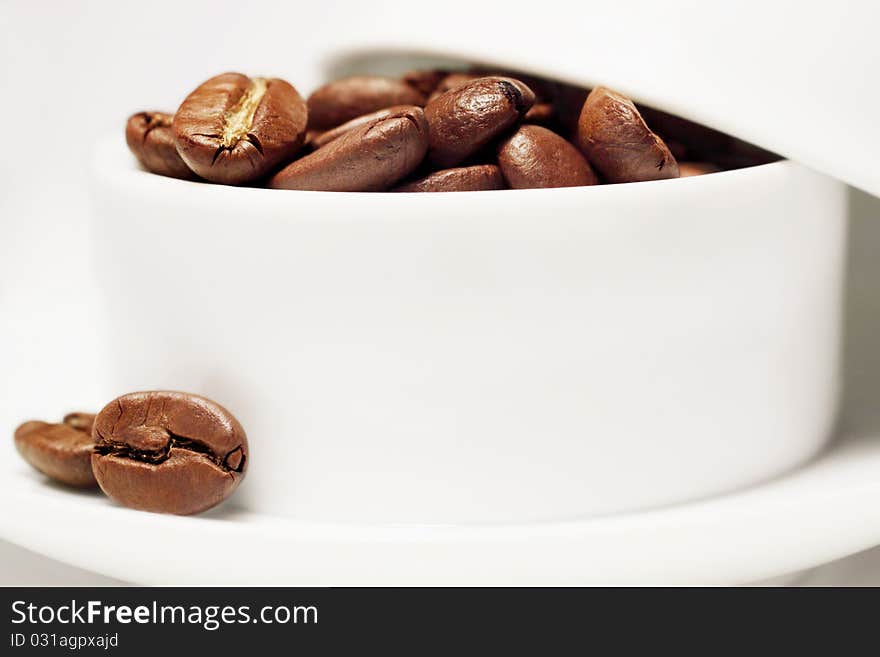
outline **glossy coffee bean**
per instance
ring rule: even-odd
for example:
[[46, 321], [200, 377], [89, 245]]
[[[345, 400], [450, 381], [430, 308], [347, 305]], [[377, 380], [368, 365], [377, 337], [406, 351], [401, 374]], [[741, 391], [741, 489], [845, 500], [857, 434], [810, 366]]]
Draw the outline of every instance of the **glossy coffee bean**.
[[717, 166], [711, 163], [703, 162], [679, 162], [680, 178], [689, 177], [719, 172], [721, 169]]
[[486, 74], [470, 72], [453, 72], [441, 78], [429, 97], [429, 101], [433, 100], [437, 97], [449, 91], [457, 89], [472, 81], [486, 76]]
[[677, 162], [665, 143], [651, 131], [632, 102], [623, 96], [606, 88], [598, 87], [589, 94], [581, 112], [578, 124], [578, 144], [590, 162], [608, 182], [617, 183], [677, 178], [679, 174]]
[[95, 415], [76, 413], [65, 417], [62, 423], [53, 424], [40, 421], [31, 421], [23, 424], [16, 429], [14, 437], [17, 450], [30, 465], [50, 478], [68, 485], [82, 488], [93, 487], [97, 485], [91, 466], [91, 456], [95, 445], [90, 432]]
[[443, 70], [414, 70], [406, 73], [400, 78], [403, 82], [419, 91], [423, 96], [428, 97], [435, 91], [440, 83], [449, 73]]
[[543, 102], [552, 97], [548, 94], [553, 85], [545, 80], [516, 71], [504, 70], [482, 67], [478, 67], [465, 71], [451, 72], [439, 81], [433, 93], [434, 97], [451, 90], [457, 89], [474, 80], [484, 77], [500, 77], [516, 79], [529, 88], [535, 96], [535, 103]]
[[79, 412], [73, 412], [64, 416], [62, 423], [73, 428], [91, 435], [96, 415], [94, 414]]
[[308, 97], [309, 129], [326, 130], [363, 115], [395, 105], [412, 105], [421, 106], [425, 104], [426, 98], [419, 90], [401, 80], [378, 76], [354, 76], [333, 81], [317, 89]]
[[303, 147], [300, 153], [300, 155], [304, 154], [311, 151], [314, 147], [314, 142], [319, 139], [324, 133], [324, 131], [316, 130], [307, 130], [305, 139]]
[[578, 123], [581, 112], [589, 92], [586, 88], [563, 83], [557, 83], [552, 102], [554, 117], [562, 136], [571, 139], [576, 136]]
[[427, 105], [425, 112], [430, 131], [429, 158], [434, 165], [445, 168], [455, 166], [518, 122], [534, 103], [534, 95], [527, 86], [515, 79], [498, 77], [484, 77], [472, 81], [459, 88], [446, 93], [436, 98]]
[[195, 179], [196, 175], [186, 164], [177, 152], [172, 127], [173, 114], [155, 112], [141, 112], [133, 115], [128, 119], [126, 127], [126, 140], [128, 147], [142, 165], [150, 172], [165, 176], [183, 179]]
[[510, 187], [516, 189], [569, 187], [594, 185], [599, 181], [585, 158], [576, 147], [555, 133], [543, 127], [535, 125], [523, 125], [516, 132], [501, 143], [498, 149], [498, 162], [505, 179]]
[[676, 140], [661, 136], [661, 137], [678, 163], [687, 158], [687, 149], [683, 143]]
[[190, 168], [206, 180], [228, 184], [242, 184], [261, 178], [284, 162], [293, 158], [303, 144], [307, 122], [306, 105], [294, 87], [282, 80], [273, 78], [250, 78], [238, 73], [225, 73], [209, 79], [188, 95], [175, 114], [173, 126], [177, 150]]
[[236, 489], [246, 472], [248, 461], [248, 444], [244, 430], [233, 415], [217, 403], [200, 396], [181, 392], [156, 391], [133, 393], [121, 396], [104, 407], [96, 417], [94, 427], [95, 451], [92, 456], [92, 466], [97, 482], [107, 495], [121, 505], [141, 510], [179, 514], [193, 514], [211, 508], [225, 499]]
[[703, 125], [692, 122], [679, 116], [670, 114], [648, 107], [636, 106], [642, 117], [652, 130], [662, 137], [678, 161], [682, 159], [688, 159], [694, 161], [702, 161], [728, 149], [731, 139], [728, 135]]
[[496, 190], [506, 188], [499, 166], [491, 164], [478, 165], [440, 170], [423, 177], [398, 186], [392, 191], [399, 192], [451, 192]]
[[428, 127], [421, 107], [410, 106], [390, 115], [351, 130], [310, 154], [290, 164], [270, 179], [269, 187], [280, 189], [328, 191], [385, 191], [411, 173], [424, 159], [428, 142]]
[[321, 133], [314, 135], [310, 140], [310, 144], [314, 150], [321, 148], [342, 135], [356, 128], [382, 118], [397, 114], [403, 111], [408, 110], [414, 106], [402, 105], [398, 105], [379, 110], [353, 119]]
[[537, 103], [523, 116], [523, 122], [542, 125], [546, 125], [552, 123], [555, 118], [553, 106], [551, 103], [544, 102]]

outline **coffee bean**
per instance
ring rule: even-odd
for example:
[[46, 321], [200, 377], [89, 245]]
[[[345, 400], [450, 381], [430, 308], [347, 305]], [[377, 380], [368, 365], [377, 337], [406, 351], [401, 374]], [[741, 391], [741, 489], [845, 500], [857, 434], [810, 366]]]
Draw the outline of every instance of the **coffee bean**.
[[578, 86], [562, 83], [557, 83], [552, 103], [555, 119], [560, 128], [560, 134], [567, 138], [572, 138], [576, 136], [579, 117], [590, 90]]
[[99, 485], [108, 496], [121, 505], [147, 511], [186, 514], [198, 513], [218, 504], [232, 493], [245, 475], [248, 458], [248, 444], [244, 430], [232, 414], [217, 403], [197, 395], [179, 392], [157, 391], [126, 394], [112, 401], [99, 412], [94, 425], [95, 451], [92, 456], [92, 467]]
[[62, 423], [78, 430], [83, 431], [91, 435], [96, 415], [92, 414], [80, 412], [73, 412], [64, 416]]
[[534, 95], [528, 87], [515, 79], [498, 77], [484, 77], [472, 81], [459, 88], [441, 95], [429, 103], [424, 111], [430, 131], [429, 158], [433, 164], [445, 168], [455, 166], [513, 125], [531, 108], [534, 102]]
[[414, 70], [404, 74], [401, 79], [404, 83], [418, 90], [423, 96], [428, 97], [435, 91], [440, 83], [449, 73], [443, 70]]
[[17, 450], [30, 465], [50, 478], [68, 485], [82, 488], [93, 487], [97, 485], [91, 466], [91, 455], [95, 444], [91, 435], [91, 425], [95, 416], [84, 413], [67, 415], [62, 423], [53, 424], [40, 421], [31, 421], [23, 424], [16, 429], [14, 437]]
[[655, 133], [661, 136], [678, 161], [682, 159], [689, 159], [693, 161], [702, 161], [711, 157], [720, 152], [727, 150], [732, 138], [726, 134], [675, 115], [670, 114], [653, 108], [637, 105], [637, 109], [645, 121]]
[[141, 112], [133, 115], [128, 119], [126, 127], [126, 140], [128, 147], [142, 165], [150, 172], [165, 176], [183, 179], [196, 179], [196, 176], [179, 155], [176, 149], [172, 127], [173, 114], [155, 112]]
[[528, 123], [544, 125], [550, 124], [555, 119], [554, 110], [552, 104], [545, 102], [534, 104], [523, 117], [523, 122]]
[[319, 139], [324, 133], [324, 131], [316, 130], [307, 130], [303, 148], [302, 149], [300, 154], [304, 154], [314, 149], [314, 145], [315, 141]]
[[[281, 80], [253, 78], [230, 72], [207, 81], [191, 94], [179, 108], [171, 126], [177, 158], [167, 139], [169, 117], [160, 113], [143, 113], [130, 118], [126, 134], [132, 149], [150, 170], [232, 184], [254, 183], [274, 188], [334, 191], [459, 191], [508, 187], [551, 187], [652, 180], [695, 174], [710, 162], [722, 171], [777, 160], [778, 156], [691, 121], [640, 105], [606, 88], [590, 89], [505, 68], [473, 66], [465, 70], [412, 70], [397, 78], [363, 74], [332, 81], [313, 92], [305, 103], [291, 86]], [[523, 126], [539, 126], [553, 132], [517, 130]], [[156, 150], [153, 164], [144, 150], [148, 144]], [[692, 163], [682, 172], [678, 162]], [[422, 149], [427, 138], [426, 158]]]
[[412, 86], [400, 80], [377, 76], [355, 76], [337, 80], [321, 87], [308, 97], [309, 127], [316, 130], [324, 130], [332, 128], [357, 117], [388, 107], [398, 105], [424, 105], [426, 100], [425, 95]]
[[486, 76], [486, 74], [470, 72], [452, 72], [442, 78], [429, 96], [429, 102], [433, 100], [437, 97], [449, 91], [457, 89], [472, 81]]
[[238, 73], [225, 73], [205, 81], [183, 101], [174, 118], [173, 127], [178, 152], [190, 168], [203, 178], [217, 183], [242, 184], [261, 178], [280, 164], [292, 158], [303, 144], [307, 121], [306, 105], [294, 87], [282, 80], [274, 78], [250, 78]]
[[505, 185], [499, 167], [491, 164], [483, 164], [473, 166], [444, 169], [396, 187], [393, 191], [398, 192], [446, 192], [479, 191], [504, 189]]
[[353, 129], [312, 153], [290, 164], [270, 179], [269, 187], [281, 189], [332, 191], [385, 191], [411, 173], [424, 159], [428, 142], [428, 127], [421, 107], [410, 106], [390, 115]]
[[507, 69], [473, 68], [470, 72], [477, 73], [482, 71], [481, 77], [491, 76], [494, 77], [502, 77], [516, 79], [529, 88], [535, 96], [535, 104], [550, 102], [555, 96], [557, 87], [557, 83], [548, 80], [522, 71]]
[[593, 185], [599, 182], [588, 162], [575, 146], [553, 132], [543, 127], [535, 125], [523, 125], [513, 135], [501, 142], [498, 149], [498, 162], [505, 179], [510, 187], [516, 189], [567, 187]]
[[622, 95], [600, 86], [589, 94], [581, 112], [578, 125], [578, 143], [590, 162], [608, 182], [616, 183], [665, 179], [679, 177], [679, 170], [676, 160], [664, 142], [650, 130], [633, 103]]
[[681, 160], [685, 159], [687, 155], [687, 149], [682, 142], [670, 139], [665, 136], [661, 136], [661, 137], [675, 158], [677, 162], [681, 163]]
[[402, 111], [408, 110], [414, 106], [402, 105], [397, 105], [357, 117], [353, 119], [312, 137], [310, 141], [312, 148], [316, 150], [324, 146], [344, 134], [356, 128], [379, 119], [398, 114]]
[[703, 162], [679, 162], [680, 178], [689, 177], [719, 172], [721, 169], [717, 166], [711, 163]]

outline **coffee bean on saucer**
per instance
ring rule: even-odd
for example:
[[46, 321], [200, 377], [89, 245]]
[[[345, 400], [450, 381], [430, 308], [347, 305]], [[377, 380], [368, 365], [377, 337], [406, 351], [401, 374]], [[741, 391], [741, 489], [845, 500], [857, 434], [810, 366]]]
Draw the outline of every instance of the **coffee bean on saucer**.
[[679, 170], [676, 160], [662, 139], [651, 131], [632, 102], [627, 98], [606, 88], [598, 87], [589, 94], [583, 106], [578, 123], [578, 144], [590, 162], [608, 182], [617, 183], [666, 179], [679, 177]]
[[503, 189], [505, 185], [499, 166], [492, 164], [481, 164], [472, 166], [452, 168], [441, 170], [403, 184], [392, 190], [396, 192], [445, 192], [482, 191]]
[[426, 98], [418, 89], [401, 80], [378, 76], [355, 76], [336, 80], [319, 88], [308, 97], [309, 129], [326, 130], [363, 115], [395, 105], [412, 105], [421, 106], [425, 104]]
[[223, 501], [236, 489], [246, 472], [248, 461], [248, 443], [244, 430], [236, 418], [219, 404], [201, 396], [180, 392], [156, 391], [126, 394], [112, 401], [98, 413], [94, 426], [95, 450], [91, 458], [94, 475], [103, 491], [112, 499], [121, 505], [141, 510], [185, 515], [201, 512]]
[[62, 423], [78, 430], [85, 432], [90, 435], [92, 431], [96, 415], [94, 414], [79, 412], [73, 412], [64, 416]]
[[428, 141], [428, 128], [422, 108], [411, 106], [351, 130], [310, 154], [293, 162], [273, 176], [268, 183], [270, 187], [280, 189], [330, 191], [385, 191], [414, 171], [425, 157]]
[[186, 164], [177, 152], [172, 129], [173, 114], [152, 111], [136, 113], [128, 119], [126, 127], [126, 141], [129, 148], [144, 168], [153, 173], [174, 178], [187, 179], [196, 179], [196, 175]]
[[528, 87], [518, 80], [500, 77], [484, 77], [472, 81], [429, 102], [425, 109], [425, 114], [430, 130], [429, 158], [434, 165], [443, 168], [455, 166], [518, 122], [534, 103], [534, 95]]
[[242, 184], [261, 178], [282, 163], [294, 157], [303, 144], [307, 122], [306, 105], [295, 88], [283, 80], [275, 78], [250, 78], [239, 73], [225, 73], [209, 79], [188, 95], [175, 114], [173, 127], [177, 149], [186, 164], [201, 177], [213, 182], [229, 184]]
[[91, 435], [92, 424], [95, 416], [87, 413], [76, 413], [67, 415], [62, 422], [53, 424], [41, 421], [30, 421], [21, 425], [16, 429], [14, 437], [17, 450], [30, 465], [50, 478], [70, 486], [84, 488], [97, 486], [91, 464], [91, 455], [95, 444]]
[[498, 162], [505, 179], [510, 187], [516, 189], [584, 186], [597, 184], [598, 180], [589, 163], [575, 146], [547, 128], [535, 125], [522, 125], [518, 130], [500, 144], [498, 150]]

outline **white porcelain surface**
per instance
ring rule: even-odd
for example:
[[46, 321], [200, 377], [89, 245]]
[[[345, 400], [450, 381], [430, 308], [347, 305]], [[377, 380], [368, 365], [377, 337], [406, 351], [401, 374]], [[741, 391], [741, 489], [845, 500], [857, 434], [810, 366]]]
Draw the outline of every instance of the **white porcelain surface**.
[[436, 195], [334, 194], [231, 188], [170, 180], [141, 172], [115, 136], [100, 151], [94, 188], [96, 264], [109, 309], [111, 385], [116, 391], [167, 387], [201, 392], [227, 405], [248, 428], [252, 449], [251, 470], [236, 499], [251, 512], [308, 520], [409, 523], [494, 523], [563, 519], [673, 503], [753, 484], [800, 464], [825, 443], [836, 407], [839, 309], [845, 206], [843, 186], [791, 162], [691, 179], [603, 187]]
[[880, 86], [875, 84], [880, 58], [876, 27], [880, 18], [877, 0], [840, 0], [832, 4], [810, 0], [740, 0], [729, 4], [696, 0], [629, 0], [624, 3], [593, 0], [545, 0], [539, 6], [466, 0], [443, 0], [443, 11], [431, 11], [429, 18], [415, 12], [405, 0], [375, 0], [368, 4], [369, 30], [357, 21], [323, 26], [332, 45], [324, 52], [330, 62], [339, 62], [341, 53], [398, 49], [450, 54], [476, 61], [502, 62], [512, 67], [566, 80], [611, 86], [655, 106], [745, 139], [880, 196], [880, 168], [876, 164], [880, 140], [875, 118], [880, 99]]
[[[120, 24], [131, 24], [131, 5], [101, 0], [88, 3], [57, 3], [48, 22], [44, 3], [7, 3], [0, 86], [28, 99], [32, 111], [22, 112], [18, 103], [0, 104], [9, 150], [17, 155], [0, 162], [5, 182], [0, 199], [0, 423], [5, 436], [25, 417], [56, 417], [69, 409], [98, 407], [117, 392], [105, 371], [104, 316], [89, 271], [91, 257], [83, 155], [91, 151], [95, 137], [145, 106], [171, 108], [199, 81], [223, 68], [288, 76], [304, 93], [319, 81], [313, 58], [341, 50], [345, 33], [388, 46], [385, 36], [436, 45], [437, 34], [482, 54], [499, 42], [511, 56], [534, 64], [539, 48], [523, 48], [513, 22], [534, 26], [529, 43], [548, 34], [560, 66], [658, 102], [669, 100], [695, 119], [719, 116], [731, 130], [737, 122], [744, 136], [779, 149], [782, 138], [819, 166], [826, 151], [833, 154], [839, 171], [880, 181], [880, 167], [860, 165], [841, 145], [845, 142], [873, 155], [880, 133], [871, 128], [874, 115], [834, 101], [880, 92], [859, 67], [876, 68], [876, 23], [877, 2], [848, 0], [836, 4], [752, 1], [724, 5], [681, 0], [660, 4], [643, 0], [634, 3], [578, 2], [575, 8], [590, 20], [555, 20], [560, 11], [499, 12], [489, 3], [468, 3], [467, 23], [450, 1], [446, 13], [392, 9], [389, 1], [367, 3], [332, 0], [314, 6], [270, 1], [156, 2], [157, 11], [138, 13], [137, 30], [118, 30]], [[174, 518], [161, 519], [119, 510], [96, 498], [70, 498], [41, 484], [17, 461], [11, 440], [0, 441], [0, 485], [24, 481], [27, 488], [6, 502], [0, 518], [0, 536], [131, 579], [177, 583], [230, 573], [228, 558], [239, 546], [266, 558], [258, 567], [265, 581], [384, 582], [381, 567], [397, 573], [394, 549], [387, 560], [343, 548], [305, 550], [295, 539], [282, 546], [260, 531], [226, 544], [212, 528], [220, 519], [196, 519], [184, 536], [205, 534], [205, 555], [220, 555], [200, 568]], [[875, 482], [880, 465], [867, 445], [828, 465], [817, 489], [791, 488], [791, 498], [777, 497], [777, 516], [757, 499], [738, 519], [761, 517], [769, 523], [724, 525], [729, 512], [707, 517], [700, 536], [711, 546], [652, 561], [650, 547], [657, 534], [639, 534], [619, 545], [594, 538], [554, 570], [558, 581], [574, 581], [564, 573], [574, 561], [596, 576], [620, 574], [629, 582], [646, 570], [692, 582], [708, 573], [720, 579], [730, 565], [748, 580], [809, 565], [867, 544], [878, 523]], [[871, 426], [879, 441], [880, 337], [880, 259], [880, 204], [857, 193], [853, 198], [863, 213], [853, 227], [847, 323], [846, 421]], [[512, 581], [525, 565], [548, 564], [563, 552], [556, 546], [508, 554], [503, 543], [486, 562], [473, 564], [497, 582]], [[243, 25], [260, 12], [275, 17], [255, 30], [238, 30], [235, 39], [220, 39], [203, 25], [207, 10]], [[461, 561], [441, 558], [422, 560], [425, 577], [469, 583], [454, 571]], [[166, 39], [155, 49], [170, 10], [184, 39]], [[155, 567], [132, 568], [120, 555], [147, 556]], [[48, 120], [64, 97], [82, 100], [65, 106], [65, 122]], [[419, 577], [415, 554], [403, 564], [411, 582]], [[621, 32], [633, 48], [611, 49], [608, 44]], [[732, 67], [743, 74], [732, 82], [723, 72]], [[291, 25], [310, 25], [291, 39]], [[812, 120], [811, 108], [834, 120]], [[841, 39], [848, 21], [858, 32]], [[759, 530], [754, 541], [737, 531]], [[821, 513], [813, 513], [815, 500], [823, 500]], [[135, 517], [144, 526], [131, 533]], [[287, 519], [265, 519], [285, 527]], [[666, 544], [671, 550], [693, 544]], [[868, 461], [854, 473], [862, 455]], [[247, 573], [233, 573], [247, 584]], [[767, 116], [768, 105], [781, 109]]]
[[53, 486], [16, 459], [0, 460], [0, 493], [7, 502], [0, 523], [0, 533], [19, 544], [59, 560], [112, 577], [143, 584], [431, 585], [678, 584], [744, 583], [768, 580], [866, 549], [880, 542], [880, 434], [846, 437], [819, 459], [789, 475], [735, 494], [654, 511], [564, 522], [472, 527], [403, 527], [299, 522], [225, 506], [205, 516], [185, 518], [144, 513], [117, 507], [99, 494], [75, 493]]

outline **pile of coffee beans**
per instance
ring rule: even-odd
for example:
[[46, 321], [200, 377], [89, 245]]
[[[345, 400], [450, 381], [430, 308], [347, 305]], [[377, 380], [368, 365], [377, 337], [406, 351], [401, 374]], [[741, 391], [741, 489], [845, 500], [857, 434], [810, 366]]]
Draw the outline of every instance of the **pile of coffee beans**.
[[98, 414], [72, 413], [56, 424], [39, 421], [25, 422], [15, 430], [14, 439], [18, 451], [30, 465], [55, 481], [78, 488], [98, 487], [118, 504], [141, 510], [188, 515], [201, 512], [219, 504], [235, 490], [245, 475], [248, 461], [248, 442], [243, 428], [232, 414], [216, 402], [194, 394], [166, 391], [128, 393], [111, 401]]
[[362, 75], [335, 80], [314, 91], [305, 101], [287, 81], [275, 78], [251, 78], [239, 73], [223, 73], [201, 84], [185, 98], [175, 113], [143, 112], [130, 116], [125, 133], [129, 148], [147, 170], [166, 176], [233, 185], [252, 185], [291, 190], [429, 192], [568, 187], [686, 177], [772, 161], [776, 156], [705, 127], [649, 108], [637, 107], [631, 100], [605, 87], [589, 89], [522, 74], [477, 69], [466, 71], [412, 71], [399, 78]]

